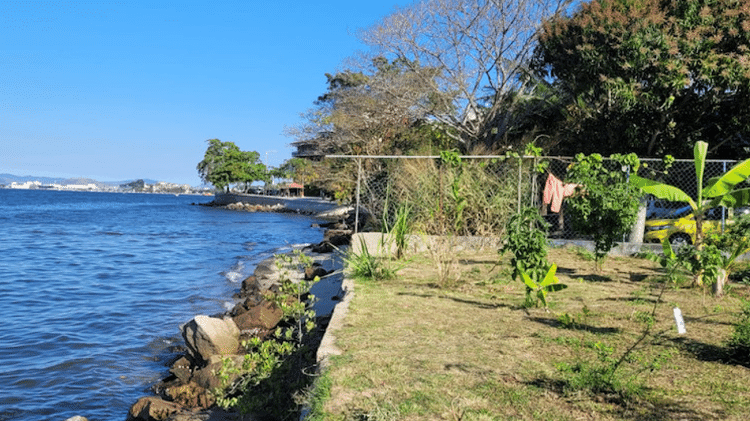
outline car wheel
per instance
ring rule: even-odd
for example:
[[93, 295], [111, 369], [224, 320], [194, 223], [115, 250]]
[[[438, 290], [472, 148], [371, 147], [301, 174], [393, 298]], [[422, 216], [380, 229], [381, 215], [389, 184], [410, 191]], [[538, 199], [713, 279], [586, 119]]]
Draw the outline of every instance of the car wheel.
[[672, 235], [669, 239], [670, 243], [673, 249], [678, 249], [692, 244], [691, 238], [687, 234], [681, 233]]

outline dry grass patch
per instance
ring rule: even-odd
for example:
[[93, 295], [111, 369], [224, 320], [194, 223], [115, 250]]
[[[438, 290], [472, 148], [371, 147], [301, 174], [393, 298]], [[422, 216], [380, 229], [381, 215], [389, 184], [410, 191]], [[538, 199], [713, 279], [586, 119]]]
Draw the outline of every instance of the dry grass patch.
[[[328, 374], [332, 384], [324, 420], [505, 420], [510, 419], [575, 420], [657, 419], [662, 420], [745, 419], [750, 406], [749, 368], [725, 361], [725, 348], [740, 301], [748, 292], [746, 286], [734, 285], [730, 296], [718, 300], [695, 289], [663, 287], [664, 277], [656, 263], [636, 258], [610, 258], [601, 273], [595, 273], [594, 264], [572, 249], [552, 249], [549, 260], [558, 264], [558, 277], [570, 288], [550, 294], [550, 310], [524, 307], [524, 286], [510, 280], [509, 271], [494, 249], [456, 254], [457, 276], [449, 286], [440, 281], [435, 264], [426, 255], [414, 257], [394, 280], [377, 282], [358, 279], [344, 329], [337, 333], [337, 344], [344, 354], [334, 359]], [[574, 388], [586, 371], [613, 364], [637, 340], [650, 322], [650, 333], [615, 373], [622, 390]], [[671, 311], [676, 304], [685, 314], [688, 334], [678, 336]], [[659, 297], [662, 302], [651, 316], [654, 304]]]

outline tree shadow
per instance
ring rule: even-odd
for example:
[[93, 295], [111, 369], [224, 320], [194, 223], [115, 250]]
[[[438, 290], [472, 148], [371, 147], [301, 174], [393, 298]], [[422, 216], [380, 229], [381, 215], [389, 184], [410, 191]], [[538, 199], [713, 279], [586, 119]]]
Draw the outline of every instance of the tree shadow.
[[474, 300], [470, 300], [447, 296], [445, 295], [421, 293], [405, 292], [399, 292], [398, 295], [405, 296], [409, 296], [425, 298], [435, 298], [448, 299], [459, 303], [471, 305], [481, 309], [490, 309], [507, 308], [513, 310], [524, 308], [520, 306], [514, 306], [504, 303], [491, 303]]
[[610, 277], [602, 275], [594, 274], [586, 274], [588, 275], [583, 275], [578, 277], [582, 279], [589, 282], [614, 282]]
[[689, 338], [681, 337], [671, 339], [671, 341], [677, 344], [680, 348], [694, 356], [698, 360], [706, 362], [713, 362], [728, 365], [738, 365], [746, 368], [750, 368], [750, 357], [744, 352], [738, 353], [730, 347], [703, 343]]
[[[628, 397], [618, 393], [610, 392], [603, 392], [581, 391], [590, 395], [592, 400], [609, 403], [615, 406], [609, 412], [614, 418], [632, 420], [668, 420], [677, 419], [691, 421], [705, 420], [705, 414], [701, 414], [692, 409], [687, 408], [675, 402], [653, 397], [647, 400], [639, 397]], [[554, 379], [544, 375], [523, 383], [529, 386], [548, 391], [563, 397], [570, 395], [571, 391], [569, 382], [562, 379]]]
[[599, 327], [587, 324], [575, 322], [569, 324], [565, 324], [556, 319], [540, 317], [529, 317], [528, 319], [532, 321], [552, 327], [578, 331], [584, 331], [596, 334], [617, 334], [621, 332], [620, 328], [603, 327]]
[[642, 302], [644, 304], [654, 304], [657, 300], [653, 298], [643, 297], [605, 297], [600, 300], [619, 302], [633, 302], [638, 303]]

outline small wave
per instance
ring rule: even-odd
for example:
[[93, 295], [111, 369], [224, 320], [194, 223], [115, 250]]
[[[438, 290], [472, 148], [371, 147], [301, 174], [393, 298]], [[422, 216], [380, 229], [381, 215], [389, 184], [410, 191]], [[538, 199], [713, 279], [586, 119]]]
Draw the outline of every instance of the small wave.
[[116, 236], [120, 236], [124, 235], [124, 234], [120, 232], [110, 231], [103, 231], [96, 233], [100, 235]]
[[235, 304], [235, 303], [229, 301], [225, 301], [221, 303], [223, 307], [226, 311], [230, 311], [234, 308]]
[[243, 272], [245, 265], [243, 261], [239, 261], [228, 271], [222, 273], [225, 278], [229, 281], [233, 283], [237, 283], [241, 282], [244, 278]]

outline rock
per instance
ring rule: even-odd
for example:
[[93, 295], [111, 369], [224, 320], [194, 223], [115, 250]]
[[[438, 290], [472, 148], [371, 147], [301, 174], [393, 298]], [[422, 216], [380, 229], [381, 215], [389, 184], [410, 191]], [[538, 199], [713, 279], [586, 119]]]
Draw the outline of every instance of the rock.
[[350, 244], [352, 234], [351, 230], [335, 230], [331, 229], [326, 231], [324, 235], [324, 241], [328, 241], [330, 243], [335, 246], [339, 246], [346, 245]]
[[64, 421], [87, 421], [89, 420], [85, 417], [81, 416], [73, 416], [75, 417], [71, 417]]
[[157, 397], [143, 397], [130, 407], [128, 416], [128, 420], [137, 421], [158, 421], [165, 420], [171, 415], [177, 412], [181, 409], [181, 406], [175, 403], [166, 401]]
[[318, 264], [314, 264], [313, 266], [305, 268], [304, 279], [307, 280], [313, 280], [317, 277], [323, 277], [331, 273], [325, 269]]
[[172, 365], [169, 371], [177, 378], [186, 384], [188, 382], [192, 374], [191, 365], [190, 361], [184, 356], [182, 356]]
[[328, 241], [322, 241], [321, 243], [315, 244], [311, 246], [310, 247], [311, 250], [316, 253], [331, 253], [336, 248]]
[[167, 397], [176, 403], [189, 408], [197, 408], [206, 409], [212, 406], [215, 402], [214, 396], [207, 390], [194, 382], [187, 382], [189, 383], [167, 389], [166, 392]]
[[222, 381], [217, 375], [223, 365], [223, 358], [227, 358], [231, 359], [232, 363], [235, 367], [242, 367], [244, 360], [244, 356], [240, 355], [234, 355], [221, 357], [216, 355], [211, 357], [206, 366], [195, 371], [191, 380], [193, 382], [207, 391], [211, 391], [217, 388], [231, 384], [238, 377], [238, 373], [230, 373], [229, 376], [224, 385], [222, 385]]
[[257, 328], [268, 330], [272, 329], [279, 323], [283, 316], [283, 310], [273, 302], [264, 299], [257, 305], [250, 308], [246, 311], [234, 318], [235, 325], [243, 332]]
[[242, 281], [241, 288], [242, 294], [249, 294], [253, 293], [258, 290], [257, 279], [255, 275], [251, 275], [246, 278]]
[[212, 355], [224, 355], [235, 354], [239, 346], [239, 339], [240, 331], [234, 321], [229, 318], [224, 319], [211, 317], [203, 315], [199, 315], [182, 327], [182, 334], [188, 349], [188, 353], [197, 361], [208, 361]]

